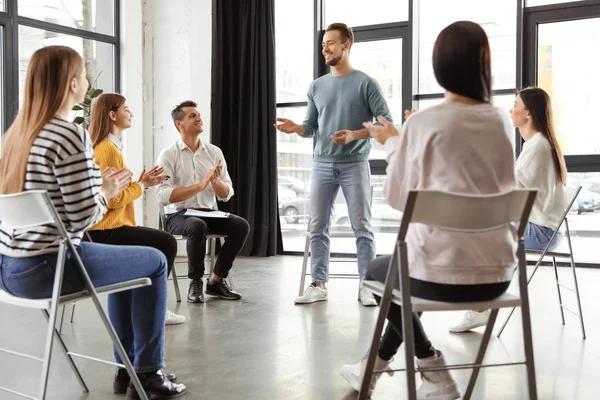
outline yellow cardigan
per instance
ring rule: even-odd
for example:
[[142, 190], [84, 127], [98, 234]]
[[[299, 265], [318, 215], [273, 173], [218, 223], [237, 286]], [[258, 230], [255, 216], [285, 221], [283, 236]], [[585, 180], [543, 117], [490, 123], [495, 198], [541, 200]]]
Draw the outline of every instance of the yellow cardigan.
[[[108, 201], [108, 210], [103, 219], [88, 230], [102, 230], [113, 229], [125, 226], [136, 226], [134, 211], [134, 201], [142, 195], [142, 186], [136, 182], [132, 182], [129, 187], [121, 191], [114, 197]], [[105, 137], [94, 149], [94, 156], [96, 162], [102, 171], [110, 167], [117, 169], [125, 167], [124, 160], [120, 149], [109, 139]]]

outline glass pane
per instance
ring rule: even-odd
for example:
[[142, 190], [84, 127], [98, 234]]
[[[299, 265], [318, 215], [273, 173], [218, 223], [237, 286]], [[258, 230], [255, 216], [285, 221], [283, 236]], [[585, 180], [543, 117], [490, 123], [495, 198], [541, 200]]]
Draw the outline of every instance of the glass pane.
[[451, 23], [461, 20], [469, 20], [480, 24], [486, 32], [489, 38], [492, 56], [493, 89], [515, 88], [516, 82], [516, 1], [512, 0], [495, 1], [467, 0], [444, 1], [434, 0], [420, 0], [419, 40], [419, 94], [444, 92], [442, 88], [438, 85], [433, 72], [432, 61], [433, 44], [441, 30]]
[[[310, 185], [313, 150], [313, 140], [303, 138], [295, 134], [287, 134], [277, 131], [278, 179], [278, 199], [284, 249], [286, 251], [304, 251], [304, 234], [307, 229], [309, 204], [308, 202]], [[277, 117], [292, 119], [299, 124], [305, 119], [306, 107], [297, 108], [278, 108]]]
[[[352, 64], [355, 68], [364, 72], [377, 79], [382, 88], [395, 125], [399, 127], [401, 125], [403, 116], [402, 93], [402, 38], [397, 39], [363, 42], [359, 42], [354, 44], [351, 51], [351, 60]], [[370, 155], [370, 159], [385, 159], [385, 153], [382, 145], [372, 139], [372, 149]]]
[[6, 11], [5, 5], [5, 1], [4, 0], [0, 0], [0, 11]]
[[[314, 6], [312, 1], [299, 2], [295, 0], [276, 0], [275, 15], [276, 47], [276, 103], [307, 101], [307, 90], [313, 78], [314, 21]], [[304, 21], [298, 25], [297, 21]]]
[[59, 34], [54, 32], [23, 26], [19, 26], [19, 94], [20, 104], [22, 104], [24, 85], [28, 65], [31, 55], [38, 49], [50, 45], [63, 45], [71, 47], [81, 54], [86, 62], [88, 77], [91, 82], [100, 73], [96, 87], [102, 89], [106, 92], [110, 92], [114, 91], [114, 76], [113, 45], [107, 43], [99, 42], [69, 35]]
[[114, 0], [47, 0], [43, 1], [35, 0], [18, 0], [18, 14], [22, 16], [65, 26], [109, 35], [113, 35], [114, 31]]
[[[600, 236], [600, 202], [600, 172], [595, 172], [591, 173], [568, 173], [568, 184], [571, 186], [582, 186], [582, 189], [575, 203], [569, 212], [568, 219], [571, 234], [573, 250], [575, 257], [577, 263], [600, 263], [600, 257], [597, 249]], [[565, 242], [559, 246], [566, 246]]]
[[325, 28], [332, 23], [339, 22], [344, 23], [350, 26], [361, 26], [403, 21], [408, 20], [408, 0], [373, 0], [366, 2], [363, 0], [325, 0]]
[[545, 5], [561, 3], [567, 3], [577, 1], [581, 1], [579, 0], [526, 0], [526, 7], [531, 7]]
[[547, 91], [552, 99], [557, 136], [564, 154], [600, 154], [600, 128], [597, 122], [597, 116], [600, 109], [600, 53], [589, 49], [597, 48], [600, 38], [600, 18], [589, 19], [538, 25], [538, 85]]

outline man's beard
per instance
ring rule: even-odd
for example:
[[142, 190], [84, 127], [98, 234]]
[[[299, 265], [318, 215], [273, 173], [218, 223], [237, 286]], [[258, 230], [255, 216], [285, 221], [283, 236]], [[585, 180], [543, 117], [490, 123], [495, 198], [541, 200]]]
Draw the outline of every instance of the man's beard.
[[338, 56], [340, 57], [332, 57], [328, 62], [326, 59], [326, 64], [330, 66], [334, 66], [338, 65], [341, 61], [342, 60], [342, 56]]

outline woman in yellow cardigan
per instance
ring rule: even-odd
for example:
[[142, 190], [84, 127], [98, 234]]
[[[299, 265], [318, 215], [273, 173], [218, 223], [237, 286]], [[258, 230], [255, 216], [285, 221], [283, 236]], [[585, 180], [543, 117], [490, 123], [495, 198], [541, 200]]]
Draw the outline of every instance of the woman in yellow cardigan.
[[[108, 211], [103, 219], [87, 231], [94, 242], [107, 244], [145, 246], [152, 247], [163, 252], [167, 260], [168, 270], [168, 275], [172, 270], [177, 251], [177, 241], [171, 234], [155, 229], [136, 226], [134, 211], [134, 201], [142, 196], [143, 191], [162, 182], [169, 177], [162, 174], [162, 168], [155, 167], [148, 171], [143, 171], [138, 181], [132, 183], [125, 189], [120, 192], [108, 202]], [[119, 94], [104, 94], [97, 98], [92, 108], [90, 133], [93, 143], [95, 160], [101, 170], [111, 167], [119, 170], [125, 166], [122, 150], [122, 136], [124, 131], [131, 127], [131, 122], [133, 115], [128, 106], [124, 97]], [[166, 310], [166, 325], [179, 324], [185, 322], [185, 317]]]

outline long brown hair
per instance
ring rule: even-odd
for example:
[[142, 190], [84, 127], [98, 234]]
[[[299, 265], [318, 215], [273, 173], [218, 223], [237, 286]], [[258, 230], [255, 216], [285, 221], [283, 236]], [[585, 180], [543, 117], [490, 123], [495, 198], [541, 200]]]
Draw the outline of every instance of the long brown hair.
[[110, 112], [117, 112], [120, 107], [124, 104], [126, 100], [124, 96], [114, 93], [106, 93], [108, 94], [103, 94], [96, 99], [92, 107], [91, 119], [90, 124], [89, 131], [94, 147], [98, 145], [103, 140], [113, 131], [113, 122], [110, 117]]
[[554, 166], [557, 176], [557, 181], [563, 184], [567, 183], [567, 170], [563, 154], [555, 134], [551, 101], [549, 96], [546, 91], [538, 87], [529, 87], [520, 91], [518, 94], [532, 118], [534, 126], [550, 143]]
[[65, 46], [47, 46], [36, 51], [32, 56], [29, 64], [25, 83], [24, 98], [23, 104], [14, 122], [7, 131], [2, 148], [2, 157], [0, 161], [0, 193], [7, 194], [19, 192], [23, 190], [30, 150], [33, 143], [44, 126], [53, 118], [68, 99], [72, 79], [80, 75], [84, 66], [81, 56], [74, 50]]
[[448, 91], [485, 103], [490, 102], [492, 94], [491, 52], [487, 35], [481, 26], [471, 21], [459, 21], [449, 25], [441, 31], [436, 40], [433, 51], [432, 63], [435, 77], [439, 84]]

